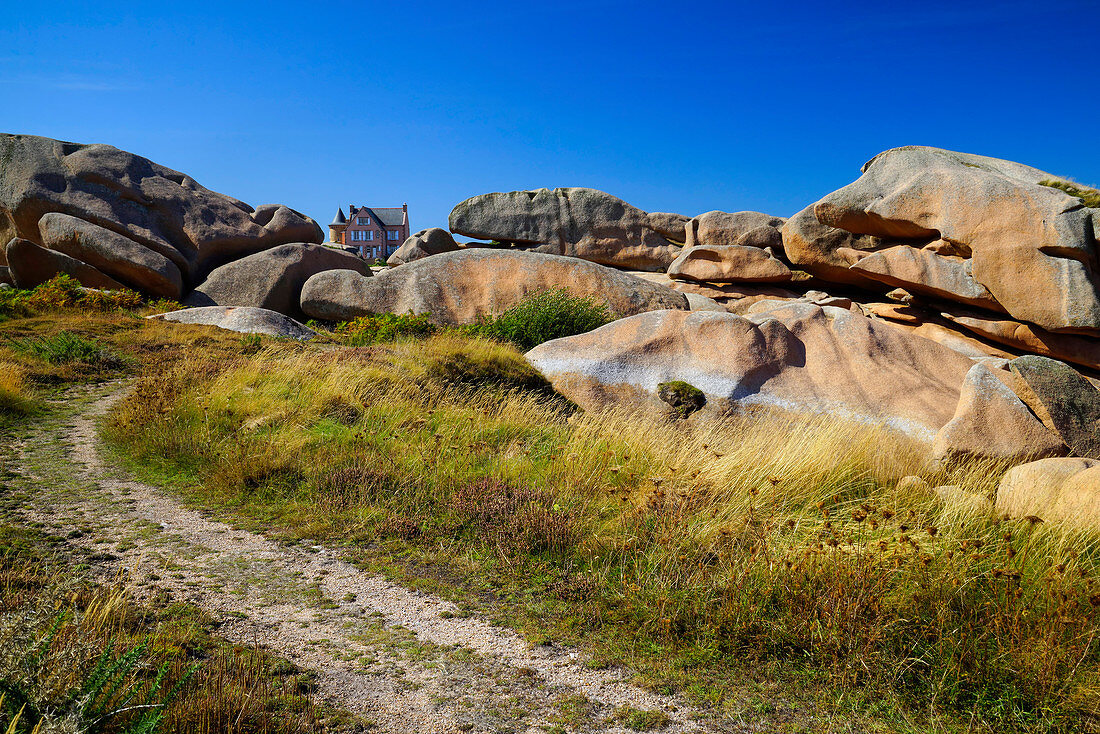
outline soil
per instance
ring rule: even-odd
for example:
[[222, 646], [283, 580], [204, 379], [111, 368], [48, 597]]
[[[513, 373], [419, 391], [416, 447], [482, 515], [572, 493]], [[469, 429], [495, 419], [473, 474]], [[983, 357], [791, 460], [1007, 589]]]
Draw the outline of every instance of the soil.
[[629, 732], [631, 710], [652, 712], [651, 718], [668, 719], [661, 732], [757, 730], [753, 727], [723, 724], [676, 697], [660, 695], [630, 684], [630, 670], [590, 669], [576, 650], [531, 645], [514, 632], [497, 627], [443, 599], [405, 588], [356, 568], [332, 548], [291, 545], [233, 527], [187, 508], [168, 491], [134, 481], [104, 459], [97, 436], [98, 421], [126, 391], [118, 383], [70, 393], [51, 416], [30, 428], [9, 447], [0, 447], [0, 468], [6, 469], [16, 492], [8, 513], [67, 539], [67, 543], [99, 560], [97, 570], [106, 577], [120, 576], [138, 598], [165, 597], [198, 605], [217, 621], [219, 635], [235, 643], [264, 647], [316, 674], [318, 698], [359, 718], [362, 728], [383, 732]]

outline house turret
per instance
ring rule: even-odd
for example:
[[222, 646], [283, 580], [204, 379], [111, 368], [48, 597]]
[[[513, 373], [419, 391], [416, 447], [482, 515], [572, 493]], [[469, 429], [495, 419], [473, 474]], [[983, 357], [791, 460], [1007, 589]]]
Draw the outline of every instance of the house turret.
[[335, 243], [342, 243], [342, 236], [348, 225], [348, 220], [343, 213], [342, 208], [338, 208], [338, 212], [329, 226], [330, 230], [330, 242]]

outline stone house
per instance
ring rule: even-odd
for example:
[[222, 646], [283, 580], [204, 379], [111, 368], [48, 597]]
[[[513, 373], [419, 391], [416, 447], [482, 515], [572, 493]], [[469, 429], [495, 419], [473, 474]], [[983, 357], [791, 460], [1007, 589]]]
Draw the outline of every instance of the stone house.
[[353, 250], [361, 257], [368, 260], [379, 258], [386, 259], [396, 251], [410, 235], [410, 231], [407, 207], [406, 203], [399, 207], [373, 207], [349, 205], [349, 213], [346, 217], [341, 207], [329, 226], [331, 243], [341, 245], [346, 249]]

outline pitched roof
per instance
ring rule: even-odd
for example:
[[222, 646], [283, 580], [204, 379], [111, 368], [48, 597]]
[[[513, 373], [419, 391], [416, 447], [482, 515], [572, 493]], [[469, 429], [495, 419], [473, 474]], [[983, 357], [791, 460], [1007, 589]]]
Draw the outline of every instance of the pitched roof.
[[339, 208], [337, 214], [334, 218], [331, 224], [334, 225], [346, 224], [348, 220], [345, 216], [341, 208]]
[[404, 210], [400, 207], [362, 207], [372, 213], [373, 217], [384, 226], [401, 226], [404, 222]]

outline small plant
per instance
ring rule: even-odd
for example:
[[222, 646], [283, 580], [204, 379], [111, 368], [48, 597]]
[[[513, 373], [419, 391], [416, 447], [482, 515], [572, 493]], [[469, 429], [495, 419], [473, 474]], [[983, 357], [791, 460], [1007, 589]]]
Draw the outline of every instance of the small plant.
[[616, 717], [625, 726], [634, 731], [649, 731], [662, 728], [670, 723], [670, 717], [662, 711], [656, 710], [642, 710], [633, 708], [629, 706], [625, 706], [617, 710]]
[[262, 347], [262, 338], [260, 334], [255, 333], [243, 334], [240, 340], [242, 354], [251, 355], [258, 353]]
[[179, 302], [169, 299], [160, 298], [150, 301], [147, 306], [151, 314], [156, 314], [165, 313], [182, 310], [183, 306]]
[[469, 329], [477, 335], [513, 343], [520, 348], [526, 350], [550, 340], [587, 332], [611, 322], [614, 318], [607, 306], [592, 299], [573, 295], [566, 288], [556, 288], [532, 294], [494, 318], [481, 321]]
[[145, 685], [141, 685], [139, 673], [148, 644], [143, 642], [125, 653], [115, 655], [114, 640], [108, 642], [91, 672], [74, 695], [74, 700], [80, 702], [81, 717], [86, 724], [82, 731], [90, 733], [104, 731], [109, 721], [119, 717], [132, 717], [125, 731], [129, 734], [151, 734], [157, 730], [164, 717], [166, 708], [193, 677], [199, 666], [193, 663], [170, 689], [164, 690], [163, 685], [170, 663], [163, 663], [153, 681]]
[[32, 356], [53, 365], [78, 364], [108, 368], [118, 367], [122, 361], [99, 344], [98, 340], [86, 338], [72, 331], [62, 331], [48, 337], [28, 337], [16, 340], [11, 340], [10, 344], [15, 350]]
[[1040, 185], [1058, 189], [1081, 200], [1086, 207], [1095, 208], [1100, 208], [1100, 191], [1094, 188], [1081, 185], [1070, 181], [1057, 179], [1047, 179], [1039, 182]]
[[438, 327], [431, 322], [427, 314], [400, 314], [385, 313], [363, 316], [339, 325], [335, 331], [336, 335], [344, 338], [349, 346], [364, 346], [377, 343], [387, 342], [406, 337], [426, 337], [437, 331]]

